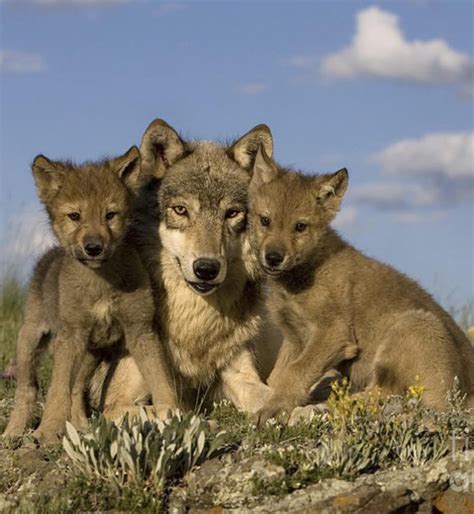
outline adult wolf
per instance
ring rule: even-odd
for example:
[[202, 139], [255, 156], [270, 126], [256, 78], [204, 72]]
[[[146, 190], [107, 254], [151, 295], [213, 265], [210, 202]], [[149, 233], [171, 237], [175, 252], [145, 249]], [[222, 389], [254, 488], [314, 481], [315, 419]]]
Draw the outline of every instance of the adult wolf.
[[348, 184], [348, 173], [344, 168], [333, 174], [308, 176], [279, 167], [261, 148], [257, 154], [253, 176], [249, 190], [249, 238], [253, 254], [271, 281], [270, 309], [284, 334], [284, 342], [277, 362], [267, 382], [275, 391], [259, 416], [262, 421], [282, 410], [289, 411], [307, 401], [309, 389], [328, 369], [343, 364], [355, 389], [376, 386], [388, 393], [401, 393], [418, 379], [426, 389], [423, 400], [430, 407], [443, 408], [446, 404], [446, 395], [457, 375], [462, 392], [467, 393], [467, 404], [474, 407], [474, 350], [467, 337], [448, 314], [418, 284], [389, 266], [367, 257], [346, 243], [329, 225], [337, 212]]
[[[247, 272], [242, 258], [242, 235], [246, 227], [247, 191], [258, 146], [263, 146], [268, 154], [272, 155], [272, 137], [268, 126], [258, 125], [231, 145], [226, 146], [212, 142], [185, 141], [164, 121], [159, 119], [152, 122], [145, 131], [141, 144], [142, 172], [150, 177], [150, 183], [143, 191], [132, 235], [150, 274], [154, 285], [160, 338], [165, 346], [169, 366], [181, 408], [195, 408], [217, 398], [226, 397], [243, 410], [256, 413], [270, 393], [270, 388], [261, 382], [254, 359], [253, 344], [261, 329], [263, 304], [259, 283], [251, 278]], [[119, 361], [115, 368], [102, 367], [91, 384], [96, 397], [101, 393], [105, 415], [113, 418], [134, 410], [133, 404], [148, 393], [133, 359], [126, 358]]]

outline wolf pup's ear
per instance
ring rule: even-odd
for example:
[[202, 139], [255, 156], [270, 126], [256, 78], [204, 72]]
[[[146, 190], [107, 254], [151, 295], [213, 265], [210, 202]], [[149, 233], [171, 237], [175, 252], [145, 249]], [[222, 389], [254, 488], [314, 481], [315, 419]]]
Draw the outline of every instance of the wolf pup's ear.
[[253, 168], [253, 172], [250, 187], [259, 188], [263, 185], [268, 183], [277, 178], [278, 174], [278, 169], [273, 160], [269, 158], [263, 145], [260, 145], [258, 149]]
[[162, 119], [155, 119], [148, 126], [142, 138], [140, 147], [140, 151], [142, 158], [142, 173], [151, 177], [162, 178], [166, 172], [167, 168], [176, 162], [185, 152], [185, 144], [181, 139], [176, 131]]
[[51, 201], [57, 193], [60, 187], [64, 173], [64, 169], [57, 162], [51, 161], [43, 155], [37, 155], [34, 160], [31, 167], [38, 195], [42, 202], [47, 203]]
[[227, 151], [228, 156], [237, 162], [242, 167], [247, 170], [252, 170], [257, 154], [259, 147], [263, 146], [267, 156], [271, 158], [273, 151], [273, 140], [271, 132], [268, 126], [264, 124], [259, 124], [235, 142]]
[[317, 202], [322, 205], [334, 215], [336, 214], [348, 185], [348, 172], [346, 168], [343, 168], [332, 174], [321, 176], [323, 177], [316, 177], [317, 191]]
[[140, 152], [137, 146], [132, 146], [125, 154], [111, 161], [110, 165], [125, 185], [128, 188], [133, 191], [138, 191], [141, 181], [140, 182], [141, 174], [141, 157]]

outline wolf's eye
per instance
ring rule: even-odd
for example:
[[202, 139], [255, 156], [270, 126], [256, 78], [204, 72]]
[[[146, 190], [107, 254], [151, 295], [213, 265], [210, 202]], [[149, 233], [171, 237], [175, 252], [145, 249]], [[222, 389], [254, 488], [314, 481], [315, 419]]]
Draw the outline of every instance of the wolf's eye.
[[73, 221], [79, 221], [80, 219], [80, 213], [76, 212], [70, 212], [72, 213], [68, 213], [68, 217]]
[[107, 212], [105, 217], [107, 221], [110, 221], [115, 218], [115, 217], [118, 213], [114, 211], [109, 211], [111, 212]]
[[181, 216], [184, 216], [188, 214], [187, 208], [181, 205], [176, 205], [178, 206], [174, 206], [173, 209], [175, 213]]
[[308, 226], [306, 223], [302, 222], [298, 222], [295, 226], [295, 230], [300, 233], [305, 231], [306, 230]]
[[269, 218], [266, 216], [260, 216], [260, 224], [265, 227], [270, 225], [270, 218]]
[[240, 214], [241, 212], [240, 210], [236, 209], [230, 209], [226, 211], [225, 216], [225, 217], [229, 219], [234, 218]]

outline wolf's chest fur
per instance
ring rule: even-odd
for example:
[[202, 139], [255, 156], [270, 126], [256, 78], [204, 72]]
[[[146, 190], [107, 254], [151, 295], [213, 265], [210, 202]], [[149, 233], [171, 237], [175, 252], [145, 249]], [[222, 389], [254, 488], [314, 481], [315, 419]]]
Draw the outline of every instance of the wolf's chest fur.
[[113, 344], [119, 341], [123, 336], [123, 331], [120, 323], [117, 317], [117, 309], [116, 302], [112, 296], [100, 298], [93, 303], [91, 310], [92, 321], [90, 339], [90, 346], [101, 346]]
[[163, 273], [164, 285], [167, 292], [167, 302], [162, 308], [161, 318], [163, 337], [167, 342], [171, 356], [177, 369], [194, 384], [209, 384], [215, 377], [216, 372], [221, 369], [234, 357], [235, 353], [255, 337], [260, 327], [261, 319], [258, 309], [253, 306], [249, 308], [253, 299], [247, 299], [247, 305], [242, 302], [242, 295], [235, 291], [217, 293], [209, 297], [202, 297], [190, 290], [183, 280], [176, 280], [175, 274], [165, 268]]

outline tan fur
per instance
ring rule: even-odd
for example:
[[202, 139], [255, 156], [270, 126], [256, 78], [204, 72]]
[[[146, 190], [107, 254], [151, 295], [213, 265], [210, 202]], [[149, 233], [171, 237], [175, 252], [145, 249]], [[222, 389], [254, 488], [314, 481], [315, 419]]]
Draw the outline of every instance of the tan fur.
[[32, 167], [39, 195], [48, 212], [53, 229], [61, 245], [48, 252], [39, 262], [32, 277], [26, 302], [25, 319], [17, 343], [18, 378], [15, 407], [4, 435], [12, 436], [23, 432], [31, 418], [36, 396], [36, 357], [47, 339], [53, 336], [54, 360], [53, 371], [42, 420], [34, 435], [46, 441], [53, 440], [61, 434], [68, 419], [81, 426], [87, 422], [83, 398], [85, 385], [96, 366], [96, 352], [107, 348], [114, 354], [124, 345], [134, 357], [156, 402], [162, 407], [173, 408], [177, 405], [162, 363], [162, 351], [154, 326], [154, 301], [148, 275], [136, 249], [126, 238], [140, 171], [140, 153], [134, 146], [122, 158], [77, 166], [67, 163], [50, 161], [42, 156], [36, 158]]
[[[211, 142], [185, 142], [164, 120], [154, 120], [147, 129], [142, 139], [143, 173], [152, 178], [150, 185], [142, 191], [141, 204], [132, 233], [152, 279], [155, 292], [159, 333], [166, 349], [168, 362], [182, 409], [204, 407], [217, 398], [227, 397], [242, 409], [253, 412], [259, 409], [269, 394], [269, 388], [260, 380], [254, 356], [254, 343], [262, 324], [263, 303], [259, 283], [249, 277], [242, 260], [242, 235], [244, 230], [247, 206], [247, 190], [253, 162], [259, 145], [264, 144], [270, 155], [272, 150], [271, 134], [266, 126], [258, 126], [229, 147]], [[116, 416], [135, 409], [136, 403], [147, 395], [147, 386], [138, 377], [138, 370], [131, 359], [121, 359], [111, 374], [105, 367], [93, 380], [94, 391], [103, 393], [107, 416]], [[198, 278], [195, 267], [200, 258], [210, 260], [218, 267], [218, 273], [208, 279]], [[106, 375], [110, 378], [105, 395], [100, 386]], [[128, 388], [130, 383], [134, 384], [133, 391]]]
[[468, 394], [468, 405], [474, 405], [474, 348], [450, 316], [416, 283], [391, 267], [367, 257], [346, 243], [329, 225], [337, 211], [347, 186], [348, 175], [345, 169], [330, 175], [307, 176], [280, 168], [261, 151], [256, 159], [254, 175], [250, 188], [250, 226], [249, 245], [253, 256], [270, 278], [271, 288], [269, 307], [284, 336], [283, 347], [267, 383], [274, 388], [274, 394], [260, 414], [262, 421], [282, 410], [290, 411], [296, 406], [307, 402], [310, 387], [330, 368], [339, 366], [350, 378], [354, 391], [376, 386], [388, 393], [401, 393], [418, 381], [427, 389], [422, 400], [429, 406], [442, 409], [446, 404], [446, 393], [453, 386], [454, 376], [459, 378], [461, 390]]

